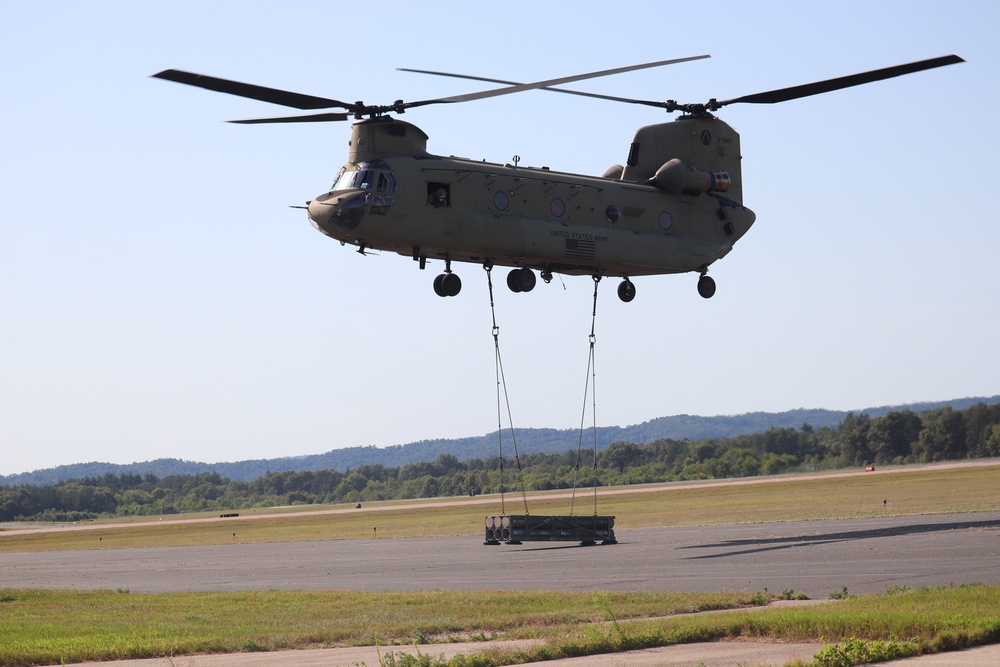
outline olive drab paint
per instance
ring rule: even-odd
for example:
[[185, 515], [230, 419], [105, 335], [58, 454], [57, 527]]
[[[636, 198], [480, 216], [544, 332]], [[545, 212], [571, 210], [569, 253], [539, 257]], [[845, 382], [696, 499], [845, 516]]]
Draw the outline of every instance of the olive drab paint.
[[[619, 178], [585, 176], [517, 165], [489, 163], [428, 154], [425, 134], [416, 126], [387, 116], [355, 122], [350, 143], [350, 161], [344, 165], [337, 183], [345, 182], [344, 175], [366, 174], [346, 181], [353, 187], [330, 190], [308, 204], [309, 219], [326, 236], [360, 247], [390, 251], [424, 262], [429, 259], [479, 263], [489, 260], [498, 265], [576, 275], [633, 276], [699, 271], [726, 254], [751, 227], [755, 214], [729, 195], [739, 193], [739, 136], [722, 121], [712, 121], [715, 144], [723, 145], [716, 135], [727, 138], [723, 153], [690, 150], [701, 143], [690, 136], [701, 131], [707, 121], [683, 119], [639, 130], [635, 142], [643, 144], [639, 165], [625, 168]], [[724, 194], [705, 189], [670, 193], [654, 177], [656, 168], [672, 160], [679, 161], [710, 180], [713, 172], [725, 172], [737, 185]], [[373, 214], [373, 208], [391, 199], [388, 210]], [[396, 184], [391, 193], [378, 184]], [[381, 172], [382, 178], [368, 176], [367, 172]]]

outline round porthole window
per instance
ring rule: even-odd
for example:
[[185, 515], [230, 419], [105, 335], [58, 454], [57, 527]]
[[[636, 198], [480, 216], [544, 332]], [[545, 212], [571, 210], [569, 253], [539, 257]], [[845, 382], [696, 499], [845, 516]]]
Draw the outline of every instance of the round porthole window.
[[606, 210], [606, 218], [609, 223], [614, 224], [618, 222], [621, 216], [621, 213], [618, 207], [614, 205], [609, 205]]
[[506, 210], [509, 205], [509, 198], [505, 191], [497, 191], [494, 196], [493, 201], [495, 208], [499, 210]]
[[659, 218], [659, 226], [664, 230], [669, 230], [672, 225], [672, 215], [668, 212], [665, 211], [660, 213]]
[[565, 204], [560, 198], [556, 198], [550, 201], [550, 210], [553, 216], [560, 217], [565, 214], [566, 208]]

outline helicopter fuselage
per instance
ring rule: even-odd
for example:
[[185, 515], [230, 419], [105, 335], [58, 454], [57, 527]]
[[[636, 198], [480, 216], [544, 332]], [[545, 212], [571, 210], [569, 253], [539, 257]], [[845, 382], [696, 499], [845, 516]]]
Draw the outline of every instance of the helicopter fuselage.
[[620, 166], [599, 177], [429, 154], [424, 148], [426, 135], [414, 126], [389, 117], [360, 121], [353, 126], [350, 156], [332, 189], [308, 203], [309, 218], [318, 230], [334, 239], [366, 249], [393, 251], [424, 263], [429, 259], [445, 260], [450, 274], [450, 261], [494, 264], [542, 271], [543, 278], [550, 279], [552, 273], [621, 277], [706, 271], [709, 265], [726, 255], [754, 222], [754, 213], [735, 200], [713, 191], [713, 173], [698, 171], [683, 163], [668, 175], [643, 175], [643, 182], [622, 179], [630, 172]]

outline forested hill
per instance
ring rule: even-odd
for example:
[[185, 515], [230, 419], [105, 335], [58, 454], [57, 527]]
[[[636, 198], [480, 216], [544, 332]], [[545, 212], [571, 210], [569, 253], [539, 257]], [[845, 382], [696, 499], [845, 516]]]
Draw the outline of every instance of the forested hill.
[[[69, 465], [26, 473], [0, 476], [0, 487], [23, 484], [50, 485], [61, 481], [112, 474], [152, 474], [160, 478], [172, 475], [190, 475], [212, 472], [233, 480], [250, 481], [271, 472], [333, 470], [342, 472], [364, 465], [403, 466], [407, 464], [434, 461], [442, 454], [451, 454], [461, 461], [475, 458], [486, 459], [498, 454], [498, 435], [494, 432], [483, 436], [446, 440], [427, 440], [381, 448], [371, 446], [336, 449], [323, 454], [208, 464], [174, 459], [161, 459], [125, 465], [95, 462]], [[722, 438], [763, 432], [773, 428], [799, 428], [807, 423], [815, 429], [836, 427], [851, 413], [819, 409], [800, 409], [777, 413], [754, 412], [736, 416], [705, 417], [686, 415], [663, 417], [627, 427], [598, 427], [597, 432], [597, 447], [602, 450], [616, 440], [644, 444], [661, 438], [698, 440], [704, 438]], [[519, 453], [560, 453], [577, 449], [581, 439], [577, 429], [516, 429], [515, 434]], [[1000, 395], [987, 398], [970, 398], [856, 410], [852, 413], [880, 417], [894, 411], [907, 410], [918, 413], [944, 407], [960, 410], [982, 403], [989, 405], [1000, 403]], [[509, 432], [504, 432], [504, 457], [513, 456], [512, 441]], [[585, 447], [592, 447], [593, 437], [588, 429], [584, 439]]]

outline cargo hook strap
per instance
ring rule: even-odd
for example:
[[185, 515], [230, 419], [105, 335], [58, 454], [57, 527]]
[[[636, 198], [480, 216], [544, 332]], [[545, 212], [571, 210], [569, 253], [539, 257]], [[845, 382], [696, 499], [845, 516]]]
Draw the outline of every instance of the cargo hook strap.
[[588, 392], [592, 400], [593, 465], [594, 515], [597, 516], [597, 490], [598, 482], [597, 465], [598, 451], [596, 417], [596, 392], [595, 335], [598, 288], [601, 279], [601, 275], [593, 275], [594, 289], [591, 331], [589, 337], [589, 355], [584, 394], [583, 407], [581, 417], [576, 465], [574, 472], [574, 480], [571, 501], [570, 515], [573, 515], [578, 475], [580, 469], [584, 431], [584, 422], [586, 417]]
[[490, 305], [493, 323], [492, 334], [494, 338], [497, 393], [498, 436], [500, 479], [501, 515], [505, 515], [504, 476], [502, 409], [501, 404], [501, 387], [506, 407], [511, 438], [514, 451], [514, 459], [523, 500], [525, 516], [529, 515], [526, 493], [521, 465], [519, 459], [514, 428], [512, 421], [509, 398], [504, 377], [499, 342], [499, 329], [496, 319], [492, 277], [493, 261], [487, 260], [483, 266], [487, 273]]

